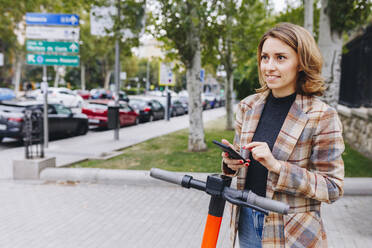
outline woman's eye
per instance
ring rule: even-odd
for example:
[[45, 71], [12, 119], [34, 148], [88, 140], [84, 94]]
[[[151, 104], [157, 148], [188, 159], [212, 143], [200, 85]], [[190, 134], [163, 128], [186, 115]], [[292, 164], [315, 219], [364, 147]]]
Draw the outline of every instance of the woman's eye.
[[268, 56], [264, 55], [262, 55], [261, 58], [261, 60], [267, 60], [268, 58]]
[[278, 56], [278, 60], [284, 60], [286, 58], [284, 56], [280, 55]]

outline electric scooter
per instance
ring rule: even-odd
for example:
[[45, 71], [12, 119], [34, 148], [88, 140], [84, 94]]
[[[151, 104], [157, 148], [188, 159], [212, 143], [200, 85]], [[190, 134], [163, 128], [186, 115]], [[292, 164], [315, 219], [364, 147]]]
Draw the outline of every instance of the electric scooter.
[[234, 189], [229, 187], [231, 183], [232, 178], [224, 175], [216, 174], [209, 175], [206, 182], [195, 179], [191, 176], [187, 175], [182, 175], [153, 167], [150, 171], [150, 176], [167, 182], [179, 185], [186, 188], [193, 188], [205, 192], [211, 196], [209, 207], [208, 215], [204, 231], [201, 248], [216, 248], [226, 200], [231, 203], [239, 206], [248, 207], [262, 212], [266, 215], [268, 215], [269, 211], [276, 212], [282, 214], [287, 214], [289, 209], [289, 205], [278, 201], [263, 197], [257, 195], [251, 191]]

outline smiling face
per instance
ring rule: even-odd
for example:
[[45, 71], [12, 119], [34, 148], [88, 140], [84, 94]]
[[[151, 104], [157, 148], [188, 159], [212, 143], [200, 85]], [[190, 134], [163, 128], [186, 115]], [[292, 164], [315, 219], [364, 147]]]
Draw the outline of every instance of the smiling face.
[[296, 51], [289, 46], [287, 44], [276, 38], [268, 37], [264, 42], [262, 48], [260, 66], [260, 72], [263, 79], [266, 83], [269, 89], [271, 89], [274, 96], [277, 97], [284, 97], [290, 95], [296, 91], [296, 83], [298, 78], [299, 66], [299, 59]]

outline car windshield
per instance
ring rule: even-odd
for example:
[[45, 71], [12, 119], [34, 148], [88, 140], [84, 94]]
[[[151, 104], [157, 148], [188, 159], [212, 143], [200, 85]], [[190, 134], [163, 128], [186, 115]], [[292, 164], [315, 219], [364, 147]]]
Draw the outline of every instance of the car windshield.
[[53, 106], [54, 106], [57, 113], [60, 114], [65, 114], [67, 115], [72, 113], [70, 109], [67, 108], [62, 105], [58, 104], [54, 104]]
[[130, 105], [134, 107], [139, 107], [141, 108], [146, 106], [146, 102], [142, 100], [138, 99], [130, 99]]

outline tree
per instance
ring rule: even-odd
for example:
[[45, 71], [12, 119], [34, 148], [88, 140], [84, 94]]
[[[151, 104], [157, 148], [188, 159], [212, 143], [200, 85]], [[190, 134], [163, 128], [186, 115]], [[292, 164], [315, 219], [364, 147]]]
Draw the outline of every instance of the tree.
[[[217, 14], [213, 21], [209, 34], [209, 48], [215, 51], [207, 51], [211, 61], [216, 61], [220, 62], [223, 69], [226, 73], [225, 89], [226, 107], [227, 118], [226, 119], [226, 129], [233, 129], [233, 101], [232, 97], [234, 81], [234, 72], [237, 68], [241, 68], [250, 59], [255, 57], [256, 48], [259, 38], [267, 27], [267, 24], [265, 4], [260, 1], [252, 0], [244, 0], [240, 2], [232, 0], [221, 0], [216, 3]], [[217, 61], [214, 56], [219, 58]], [[211, 37], [213, 35], [216, 37]]]
[[[90, 20], [87, 20], [82, 27], [82, 34], [81, 38], [83, 42], [82, 48], [81, 63], [87, 67], [95, 67], [92, 62], [96, 62], [100, 65], [100, 69], [102, 77], [99, 77], [101, 81], [100, 87], [109, 88], [110, 79], [114, 68], [115, 40], [119, 38], [120, 53], [121, 59], [131, 56], [131, 48], [139, 46], [139, 37], [143, 29], [144, 23], [145, 9], [144, 11], [145, 0], [129, 0], [123, 1], [95, 0], [91, 0], [93, 6], [108, 8], [112, 6], [116, 8], [120, 7], [122, 13], [119, 19], [116, 12], [111, 16], [110, 16], [113, 21], [113, 26], [106, 29], [106, 33], [101, 36], [95, 36], [90, 34]], [[91, 5], [87, 10], [89, 14], [91, 10]], [[96, 16], [99, 18], [106, 18], [108, 17]]]
[[324, 96], [324, 100], [332, 106], [336, 107], [338, 103], [340, 82], [341, 68], [340, 69], [343, 40], [343, 33], [351, 30], [365, 23], [371, 11], [371, 0], [347, 0], [343, 1], [331, 0], [321, 0], [321, 8], [319, 28], [319, 39], [318, 43], [324, 59], [324, 62], [322, 70], [322, 74], [328, 87]]
[[155, 20], [155, 35], [164, 42], [169, 49], [175, 49], [176, 53], [169, 54], [169, 56], [180, 60], [186, 68], [186, 74], [187, 88], [189, 95], [189, 121], [190, 125], [189, 130], [188, 149], [191, 151], [201, 151], [207, 148], [205, 142], [202, 113], [202, 106], [201, 97], [202, 85], [199, 78], [201, 66], [201, 54], [203, 47], [206, 43], [205, 39], [208, 22], [207, 18], [212, 9], [213, 2], [204, 0], [201, 1], [197, 0], [159, 0], [159, 8], [154, 12]]
[[312, 35], [313, 33], [313, 7], [314, 1], [312, 0], [304, 0], [304, 25], [305, 29], [307, 29]]

